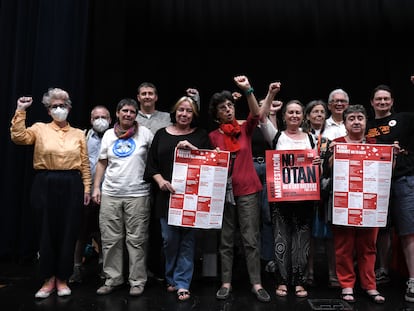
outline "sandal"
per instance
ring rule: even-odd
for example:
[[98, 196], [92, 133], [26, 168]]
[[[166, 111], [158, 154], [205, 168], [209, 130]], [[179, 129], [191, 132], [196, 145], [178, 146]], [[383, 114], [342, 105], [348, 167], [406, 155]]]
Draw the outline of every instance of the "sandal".
[[355, 299], [353, 291], [351, 292], [346, 292], [342, 291], [341, 294], [341, 299], [349, 303], [355, 303], [356, 300]]
[[176, 289], [173, 285], [169, 284], [166, 285], [167, 292], [175, 292], [176, 290]]
[[189, 291], [184, 289], [181, 289], [177, 291], [177, 296], [179, 301], [185, 301], [189, 299], [190, 299], [191, 295], [190, 297], [190, 293]]
[[301, 286], [296, 286], [295, 291], [295, 293], [296, 297], [300, 298], [304, 298], [308, 296], [308, 292]]
[[282, 297], [286, 297], [288, 295], [288, 291], [286, 285], [279, 285], [276, 289], [275, 293], [276, 293], [277, 296]]
[[367, 296], [371, 299], [371, 301], [377, 304], [384, 304], [385, 302], [385, 298], [377, 291], [373, 292], [375, 293], [369, 293], [367, 290], [366, 292]]

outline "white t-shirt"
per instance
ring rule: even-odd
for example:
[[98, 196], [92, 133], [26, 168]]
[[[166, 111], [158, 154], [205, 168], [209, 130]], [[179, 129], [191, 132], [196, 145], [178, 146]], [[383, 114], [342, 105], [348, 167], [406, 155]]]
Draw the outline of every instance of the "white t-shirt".
[[276, 145], [276, 150], [297, 150], [312, 149], [312, 147], [308, 135], [304, 135], [304, 138], [303, 138], [299, 140], [295, 140], [286, 135], [284, 131], [282, 131]]
[[153, 137], [152, 132], [147, 128], [143, 126], [138, 126], [138, 133], [127, 139], [117, 139], [113, 128], [107, 130], [102, 139], [99, 159], [108, 159], [108, 165], [106, 169], [102, 186], [102, 193], [110, 196], [121, 197], [121, 196], [136, 197], [145, 196], [150, 194], [150, 184], [143, 180], [143, 176], [146, 164], [147, 156]]

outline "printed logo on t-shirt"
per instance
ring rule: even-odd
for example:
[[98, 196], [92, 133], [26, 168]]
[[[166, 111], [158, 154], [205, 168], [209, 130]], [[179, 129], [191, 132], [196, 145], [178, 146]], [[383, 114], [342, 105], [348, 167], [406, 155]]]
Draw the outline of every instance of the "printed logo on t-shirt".
[[118, 139], [115, 143], [113, 147], [113, 151], [116, 156], [121, 157], [126, 157], [132, 154], [136, 147], [136, 143], [131, 137], [127, 139]]

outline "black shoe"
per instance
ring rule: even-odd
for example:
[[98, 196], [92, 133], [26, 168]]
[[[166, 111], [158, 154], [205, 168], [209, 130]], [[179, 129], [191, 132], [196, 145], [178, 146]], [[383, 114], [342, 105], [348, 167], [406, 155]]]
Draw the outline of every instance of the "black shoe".
[[276, 262], [273, 260], [269, 261], [268, 261], [265, 267], [265, 271], [270, 273], [274, 273], [276, 270]]
[[81, 266], [74, 266], [74, 270], [72, 275], [70, 277], [68, 281], [70, 283], [81, 283], [82, 281], [82, 270]]
[[232, 287], [224, 287], [222, 286], [216, 293], [216, 298], [221, 300], [225, 300], [226, 299], [230, 296], [231, 288]]
[[380, 269], [375, 272], [376, 280], [377, 285], [386, 284], [390, 282], [391, 280], [388, 274], [388, 273], [384, 272], [386, 271], [382, 269]]
[[255, 290], [253, 287], [252, 289], [252, 293], [255, 294], [256, 297], [259, 301], [264, 302], [270, 302], [271, 299], [270, 296], [264, 288], [259, 288], [261, 289]]
[[154, 279], [155, 281], [160, 282], [164, 282], [164, 277], [157, 275], [153, 272], [151, 270], [147, 270], [147, 274], [148, 278]]

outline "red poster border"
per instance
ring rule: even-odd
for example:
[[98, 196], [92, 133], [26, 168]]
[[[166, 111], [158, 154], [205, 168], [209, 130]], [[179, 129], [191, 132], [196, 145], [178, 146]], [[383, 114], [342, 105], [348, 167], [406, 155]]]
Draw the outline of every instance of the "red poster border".
[[[316, 157], [317, 153], [315, 149], [306, 149], [304, 150], [266, 150], [266, 179], [268, 198], [268, 202], [291, 201], [316, 200], [320, 200], [320, 171], [318, 166], [312, 164], [313, 159]], [[289, 183], [283, 182], [283, 173], [284, 169], [292, 170], [293, 167], [297, 168], [302, 172], [312, 172], [312, 174], [304, 174], [308, 177], [309, 182], [311, 175], [312, 175], [314, 182], [310, 183], [303, 182], [297, 183], [290, 181]], [[294, 165], [284, 165], [282, 159], [283, 157], [287, 158], [293, 155], [294, 159]]]

